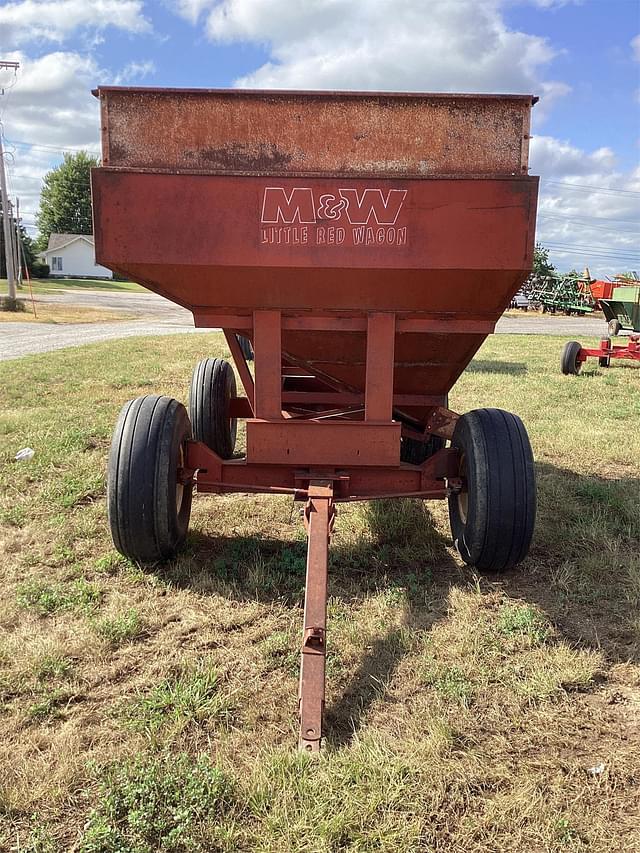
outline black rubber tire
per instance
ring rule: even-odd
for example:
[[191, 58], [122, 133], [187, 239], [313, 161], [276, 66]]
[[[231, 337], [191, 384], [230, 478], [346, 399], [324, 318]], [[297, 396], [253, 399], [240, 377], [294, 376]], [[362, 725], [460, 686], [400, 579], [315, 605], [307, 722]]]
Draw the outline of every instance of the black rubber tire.
[[611, 336], [617, 336], [621, 330], [622, 326], [620, 322], [616, 319], [611, 319], [607, 325], [608, 331]]
[[250, 361], [254, 359], [254, 354], [253, 350], [252, 345], [249, 339], [245, 337], [240, 335], [236, 335], [240, 348], [246, 360]]
[[575, 341], [571, 341], [566, 343], [563, 349], [561, 357], [561, 372], [565, 375], [577, 375], [581, 372], [582, 363], [578, 361], [578, 356], [581, 349], [581, 344]]
[[516, 415], [497, 409], [478, 409], [459, 417], [451, 443], [461, 452], [461, 475], [466, 486], [462, 493], [449, 495], [449, 516], [454, 543], [465, 563], [483, 572], [500, 572], [519, 564], [527, 556], [534, 528], [536, 512], [536, 493], [534, 460], [527, 432], [521, 420]]
[[207, 358], [198, 363], [193, 373], [189, 397], [189, 414], [195, 439], [204, 443], [219, 456], [224, 459], [231, 458], [235, 448], [237, 429], [237, 419], [229, 417], [229, 406], [231, 398], [236, 396], [236, 381], [234, 372], [229, 362], [222, 359]]
[[121, 411], [113, 434], [108, 462], [107, 483], [108, 518], [114, 545], [122, 555], [140, 563], [152, 564], [174, 557], [186, 540], [192, 503], [192, 486], [179, 484], [177, 478], [185, 443], [191, 436], [191, 427], [185, 407], [174, 399], [164, 396], [148, 395], [127, 402]]
[[400, 454], [401, 462], [409, 463], [415, 465], [421, 465], [430, 457], [445, 446], [445, 439], [435, 435], [431, 435], [429, 439], [425, 442], [409, 437], [401, 437]]

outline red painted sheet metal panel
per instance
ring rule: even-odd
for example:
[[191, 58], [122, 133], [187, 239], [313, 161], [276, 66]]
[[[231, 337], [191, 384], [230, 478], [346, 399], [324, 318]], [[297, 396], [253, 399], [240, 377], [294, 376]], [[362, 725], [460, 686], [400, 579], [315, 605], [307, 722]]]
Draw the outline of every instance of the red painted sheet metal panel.
[[227, 90], [184, 90], [104, 87], [97, 92], [101, 102], [104, 163], [112, 166], [181, 172], [262, 174], [403, 175], [507, 175], [527, 173], [530, 108], [536, 99], [525, 95], [488, 95], [257, 91]]
[[249, 419], [246, 424], [247, 461], [263, 464], [277, 464], [285, 462], [290, 465], [363, 466], [398, 466], [400, 459], [400, 444], [401, 424], [368, 422], [366, 438], [363, 442], [362, 424], [358, 422], [290, 420], [279, 423], [254, 420]]
[[[318, 179], [277, 179], [244, 177], [147, 174], [99, 169], [93, 171], [93, 193], [96, 224], [96, 254], [98, 262], [117, 269], [164, 268], [167, 273], [185, 266], [213, 269], [233, 268], [237, 299], [222, 298], [212, 274], [208, 293], [198, 293], [198, 302], [191, 301], [183, 275], [177, 276], [173, 286], [180, 302], [210, 306], [262, 308], [263, 287], [254, 278], [258, 269], [264, 274], [271, 268], [366, 270], [368, 283], [376, 290], [374, 270], [382, 273], [378, 281], [391, 288], [386, 271], [436, 270], [523, 271], [530, 269], [534, 237], [537, 178], [520, 178], [489, 180], [445, 179], [407, 181]], [[340, 293], [349, 293], [350, 308], [362, 305], [362, 285], [344, 277], [339, 283]], [[337, 307], [336, 301], [324, 291], [302, 307]], [[450, 311], [460, 310], [456, 294], [450, 294]], [[279, 278], [271, 276], [277, 289]], [[283, 294], [281, 307], [288, 307]]]

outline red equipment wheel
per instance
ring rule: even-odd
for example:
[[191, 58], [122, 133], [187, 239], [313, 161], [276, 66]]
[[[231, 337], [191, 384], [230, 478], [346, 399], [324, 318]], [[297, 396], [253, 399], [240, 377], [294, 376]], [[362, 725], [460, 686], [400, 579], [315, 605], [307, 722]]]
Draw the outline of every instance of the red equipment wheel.
[[463, 482], [462, 492], [449, 495], [449, 514], [453, 540], [464, 562], [482, 571], [500, 572], [515, 566], [525, 558], [528, 552], [533, 532], [536, 512], [536, 491], [533, 455], [525, 427], [516, 415], [497, 409], [478, 409], [463, 415], [458, 419], [452, 440], [452, 446], [458, 449], [460, 454], [460, 476]]
[[581, 372], [582, 363], [579, 358], [581, 347], [580, 343], [575, 341], [571, 341], [566, 343], [563, 349], [561, 357], [561, 370], [564, 375], [577, 375]]
[[166, 396], [149, 395], [127, 402], [121, 411], [113, 435], [108, 463], [107, 503], [110, 528], [116, 550], [128, 558], [143, 563], [154, 563], [173, 557], [186, 541], [192, 501], [192, 487], [178, 481], [179, 469], [183, 467], [185, 443], [191, 436], [191, 426], [184, 405]]
[[222, 359], [207, 358], [199, 362], [193, 373], [189, 397], [189, 413], [193, 429], [193, 435], [195, 439], [204, 443], [219, 456], [224, 459], [231, 458], [235, 448], [237, 429], [237, 419], [229, 416], [230, 400], [236, 396], [236, 381], [233, 369], [229, 363]]

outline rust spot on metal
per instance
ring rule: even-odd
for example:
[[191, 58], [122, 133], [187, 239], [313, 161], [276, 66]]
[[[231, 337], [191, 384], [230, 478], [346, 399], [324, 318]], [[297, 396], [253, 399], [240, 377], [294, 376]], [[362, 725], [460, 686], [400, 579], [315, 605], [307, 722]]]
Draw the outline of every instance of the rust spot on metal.
[[220, 148], [206, 147], [200, 150], [185, 152], [185, 156], [197, 161], [201, 160], [209, 164], [212, 168], [233, 171], [251, 171], [262, 172], [286, 168], [293, 158], [293, 154], [281, 151], [274, 143], [258, 143], [254, 145], [234, 142]]

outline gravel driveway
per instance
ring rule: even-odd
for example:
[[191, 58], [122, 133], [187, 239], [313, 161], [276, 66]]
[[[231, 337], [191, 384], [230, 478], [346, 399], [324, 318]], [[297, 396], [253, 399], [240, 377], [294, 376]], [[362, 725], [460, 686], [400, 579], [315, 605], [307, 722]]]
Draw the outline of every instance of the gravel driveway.
[[[140, 319], [99, 323], [74, 324], [0, 323], [0, 361], [22, 356], [112, 339], [144, 335], [163, 335], [201, 331], [194, 328], [192, 313], [155, 294], [123, 293], [73, 290], [60, 294], [38, 297], [41, 301], [122, 312], [128, 315], [139, 315]], [[605, 322], [600, 318], [589, 318], [523, 314], [500, 318], [496, 329], [497, 333], [549, 334], [578, 339], [603, 335], [606, 331]]]

